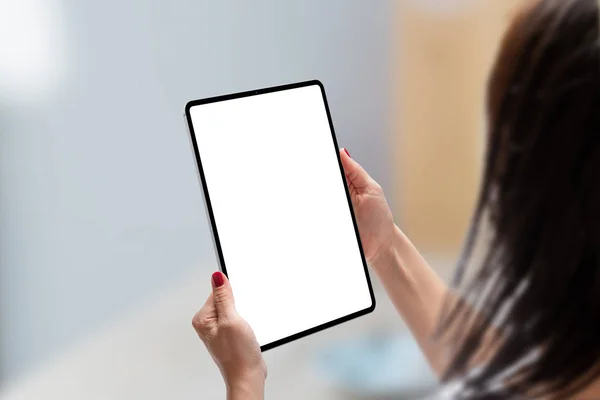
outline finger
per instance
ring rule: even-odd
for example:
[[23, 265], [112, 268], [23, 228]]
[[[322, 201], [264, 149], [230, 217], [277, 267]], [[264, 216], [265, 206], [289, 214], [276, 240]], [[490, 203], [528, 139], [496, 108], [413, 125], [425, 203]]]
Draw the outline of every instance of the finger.
[[194, 316], [192, 320], [192, 324], [194, 328], [200, 337], [203, 338], [207, 332], [209, 332], [213, 327], [213, 325], [216, 326], [217, 318], [214, 302], [213, 295], [212, 291], [205, 303], [202, 307]]
[[362, 189], [367, 187], [371, 184], [372, 180], [366, 171], [361, 167], [359, 163], [352, 159], [347, 150], [344, 147], [341, 151], [341, 159], [345, 174], [347, 179], [349, 183], [353, 185], [358, 189]]
[[226, 276], [220, 272], [215, 272], [212, 276], [211, 280], [213, 289], [213, 301], [216, 311], [217, 317], [219, 320], [224, 319], [229, 319], [234, 317], [236, 312], [234, 302], [231, 286]]

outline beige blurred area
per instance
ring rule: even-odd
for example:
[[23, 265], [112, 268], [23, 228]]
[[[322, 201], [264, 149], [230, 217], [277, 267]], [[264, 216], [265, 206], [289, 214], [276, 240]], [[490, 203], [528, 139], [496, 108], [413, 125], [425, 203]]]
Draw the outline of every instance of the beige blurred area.
[[460, 251], [477, 196], [485, 144], [485, 91], [489, 70], [494, 60], [501, 36], [521, 0], [476, 0], [472, 1], [397, 1], [395, 30], [398, 46], [394, 49], [398, 75], [394, 77], [394, 95], [393, 174], [395, 213], [404, 230], [421, 251], [454, 260]]
[[[209, 277], [217, 267], [181, 113], [186, 100], [313, 78], [324, 80], [338, 139], [384, 185], [398, 223], [444, 279], [450, 276], [466, 231], [478, 189], [485, 140], [484, 95], [487, 76], [501, 36], [519, 0], [275, 0], [220, 2], [180, 0], [145, 2], [47, 2], [49, 18], [29, 23], [36, 28], [19, 47], [45, 50], [39, 60], [19, 52], [13, 69], [0, 64], [0, 83], [24, 93], [19, 101], [0, 95], [0, 183], [2, 187], [0, 295], [0, 400], [224, 399], [224, 387], [216, 367], [191, 328], [191, 317], [210, 293]], [[301, 400], [376, 399], [379, 395], [349, 393], [344, 384], [327, 377], [318, 362], [322, 352], [346, 339], [409, 337], [408, 331], [376, 281], [377, 309], [372, 314], [267, 352], [269, 399]], [[44, 59], [64, 52], [64, 72], [35, 103], [27, 104], [39, 86], [22, 65], [45, 66]], [[37, 35], [43, 39], [54, 21], [66, 40], [60, 52], [42, 40], [37, 47], [26, 42]], [[372, 367], [411, 372], [417, 368], [405, 354], [391, 365]], [[414, 399], [408, 391], [396, 387], [390, 398]], [[30, 84], [25, 92], [13, 76], [1, 75], [10, 70]], [[34, 78], [42, 80], [44, 74], [33, 67]], [[40, 7], [30, 7], [21, 13], [27, 16]]]

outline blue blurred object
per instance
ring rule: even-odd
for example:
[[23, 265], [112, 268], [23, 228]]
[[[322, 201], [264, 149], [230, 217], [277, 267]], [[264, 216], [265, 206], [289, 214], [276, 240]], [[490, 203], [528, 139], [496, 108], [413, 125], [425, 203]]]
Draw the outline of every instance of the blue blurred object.
[[319, 357], [319, 364], [327, 379], [331, 381], [338, 388], [360, 396], [390, 396], [429, 391], [437, 385], [437, 379], [417, 344], [410, 335], [401, 336], [367, 336], [333, 345], [324, 350]]

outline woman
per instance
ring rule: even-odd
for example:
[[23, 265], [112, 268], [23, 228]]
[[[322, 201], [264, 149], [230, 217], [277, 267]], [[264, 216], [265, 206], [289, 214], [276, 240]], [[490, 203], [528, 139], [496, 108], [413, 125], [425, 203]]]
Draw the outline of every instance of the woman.
[[[450, 290], [430, 268], [402, 231], [396, 226], [380, 186], [343, 150], [341, 154], [367, 260], [438, 375], [445, 391], [453, 399], [510, 399], [517, 398], [562, 399], [600, 399], [600, 20], [597, 0], [533, 0], [516, 16], [504, 38], [489, 81], [487, 104], [488, 128], [487, 156], [480, 196], [456, 279], [456, 290]], [[251, 328], [236, 314], [230, 285], [222, 273], [213, 274], [213, 293], [192, 322], [223, 374], [230, 399], [262, 399], [267, 370]], [[491, 237], [482, 238], [478, 228], [485, 223], [491, 227]], [[473, 259], [474, 248], [484, 245], [486, 250], [482, 259]], [[471, 278], [464, 282], [462, 275], [467, 266], [474, 268]]]

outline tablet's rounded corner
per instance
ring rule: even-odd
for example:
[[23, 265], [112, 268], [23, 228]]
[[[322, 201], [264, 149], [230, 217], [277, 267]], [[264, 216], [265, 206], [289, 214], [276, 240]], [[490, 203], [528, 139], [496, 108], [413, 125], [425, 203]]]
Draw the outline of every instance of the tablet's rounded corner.
[[191, 100], [187, 102], [184, 109], [184, 116], [186, 116], [186, 117], [190, 115], [190, 111], [193, 106], [195, 105], [196, 101], [197, 100]]
[[321, 80], [317, 79], [314, 79], [310, 81], [311, 84], [316, 85], [317, 85], [324, 93], [325, 89], [324, 85]]
[[371, 305], [365, 310], [365, 314], [369, 314], [375, 311], [376, 307], [376, 299], [374, 293], [371, 293]]

